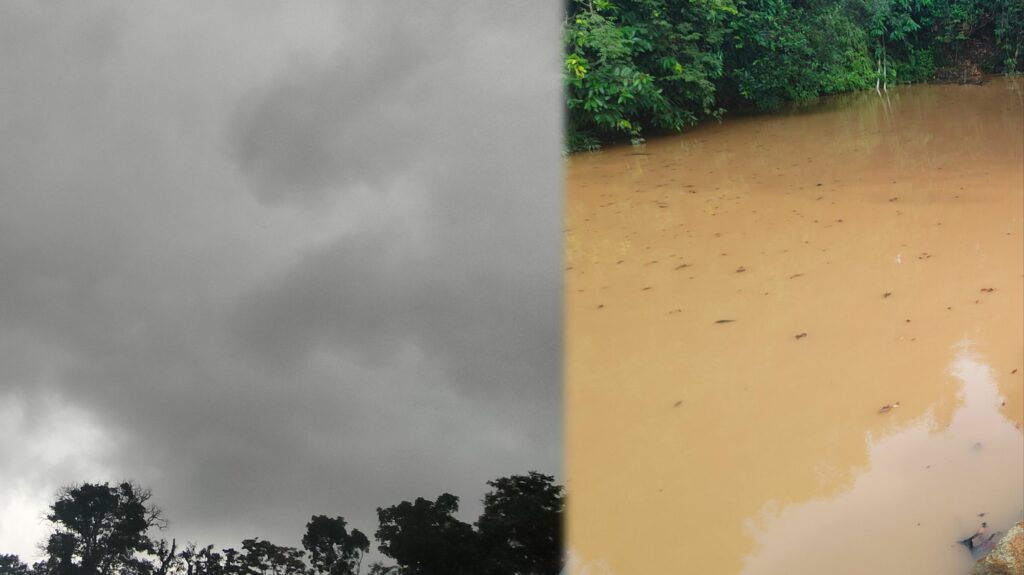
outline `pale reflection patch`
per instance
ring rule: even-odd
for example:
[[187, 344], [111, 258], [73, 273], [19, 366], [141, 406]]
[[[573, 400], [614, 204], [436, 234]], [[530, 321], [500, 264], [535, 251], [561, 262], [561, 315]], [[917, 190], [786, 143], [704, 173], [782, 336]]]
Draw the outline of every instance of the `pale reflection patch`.
[[566, 559], [565, 566], [560, 575], [612, 575], [612, 572], [605, 561], [585, 560], [576, 553], [570, 550], [566, 554]]
[[949, 371], [961, 384], [955, 413], [949, 426], [939, 429], [931, 412], [901, 427], [865, 437], [869, 452], [869, 466], [855, 478], [851, 488], [836, 496], [783, 507], [769, 501], [758, 517], [749, 520], [746, 526], [757, 543], [755, 552], [748, 557], [742, 574], [806, 573], [859, 574], [868, 573], [917, 572], [939, 575], [967, 572], [973, 560], [967, 550], [955, 542], [972, 534], [982, 521], [989, 523], [990, 531], [1007, 529], [1024, 515], [1023, 471], [1024, 437], [1016, 425], [1001, 414], [1004, 399], [998, 391], [994, 372], [966, 340], [956, 346]]

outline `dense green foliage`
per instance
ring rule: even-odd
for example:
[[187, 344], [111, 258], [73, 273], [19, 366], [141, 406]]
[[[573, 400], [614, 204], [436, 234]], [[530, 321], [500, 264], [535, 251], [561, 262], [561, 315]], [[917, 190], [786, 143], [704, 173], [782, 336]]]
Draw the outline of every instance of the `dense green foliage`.
[[726, 108], [746, 107], [773, 108], [786, 101], [802, 101], [822, 95], [934, 79], [966, 81], [982, 71], [1014, 73], [1020, 69], [1024, 52], [1024, 0], [570, 0], [566, 16], [564, 77], [568, 112], [568, 149], [592, 149], [607, 141], [627, 138], [639, 141], [646, 130], [677, 131], [706, 117], [720, 117]]
[[714, 0], [679, 3], [662, 0], [644, 0], [614, 3], [608, 0], [572, 3], [571, 23], [566, 29], [568, 52], [566, 59], [570, 138], [621, 132], [638, 138], [643, 124], [677, 130], [703, 116], [716, 114], [714, 81], [722, 74], [722, 54], [720, 48], [724, 31], [724, 16], [736, 11], [731, 5]]
[[[200, 548], [193, 542], [179, 550], [177, 542], [152, 537], [167, 524], [160, 510], [150, 503], [151, 492], [128, 482], [117, 485], [85, 483], [61, 490], [47, 517], [54, 529], [44, 543], [45, 559], [29, 567], [15, 555], [0, 554], [0, 575], [357, 575], [363, 571], [363, 561], [371, 542], [359, 529], [350, 529], [343, 518], [313, 515], [301, 540], [303, 549], [279, 545], [257, 538], [242, 540], [241, 549], [227, 548], [217, 552], [212, 545]], [[564, 503], [563, 487], [555, 484], [553, 477], [533, 472], [526, 475], [505, 477], [488, 483], [493, 489], [485, 495], [483, 512], [474, 526], [457, 519], [458, 498], [446, 492], [433, 501], [421, 498], [378, 509], [379, 525], [376, 535], [380, 552], [395, 562], [390, 566], [375, 561], [366, 572], [372, 575], [557, 575], [562, 567], [561, 525]]]

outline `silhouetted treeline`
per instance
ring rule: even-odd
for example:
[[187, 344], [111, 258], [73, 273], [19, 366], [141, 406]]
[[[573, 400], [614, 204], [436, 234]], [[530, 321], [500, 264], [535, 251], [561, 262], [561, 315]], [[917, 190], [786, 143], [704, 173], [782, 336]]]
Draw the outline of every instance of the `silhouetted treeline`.
[[257, 538], [243, 540], [240, 547], [215, 550], [213, 545], [183, 544], [156, 537], [168, 525], [161, 509], [153, 504], [151, 491], [129, 481], [117, 485], [84, 483], [61, 489], [47, 516], [53, 531], [43, 543], [46, 558], [30, 566], [15, 555], [0, 555], [0, 575], [361, 575], [557, 575], [562, 565], [561, 525], [564, 506], [564, 491], [550, 476], [534, 472], [488, 481], [491, 490], [483, 498], [484, 511], [474, 525], [457, 520], [458, 498], [445, 492], [433, 501], [421, 498], [377, 510], [380, 525], [374, 535], [380, 552], [394, 562], [389, 565], [379, 562], [363, 565], [372, 542], [363, 532], [349, 526], [344, 518], [314, 515], [306, 525], [300, 548], [282, 546]]

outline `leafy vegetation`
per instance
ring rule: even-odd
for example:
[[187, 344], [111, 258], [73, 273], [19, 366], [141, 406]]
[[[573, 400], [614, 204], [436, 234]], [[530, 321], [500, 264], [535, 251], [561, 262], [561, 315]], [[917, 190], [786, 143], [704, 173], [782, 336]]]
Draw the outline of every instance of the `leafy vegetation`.
[[[371, 541], [357, 529], [349, 529], [345, 518], [313, 515], [301, 540], [302, 550], [255, 538], [242, 540], [241, 549], [229, 548], [216, 552], [213, 545], [199, 547], [193, 542], [180, 549], [176, 541], [153, 538], [167, 523], [161, 510], [152, 504], [150, 491], [127, 481], [118, 485], [85, 483], [61, 490], [47, 517], [53, 530], [42, 546], [46, 558], [30, 566], [15, 555], [0, 555], [0, 575], [360, 575]], [[534, 472], [487, 482], [493, 488], [484, 498], [484, 511], [474, 526], [456, 519], [459, 498], [445, 492], [433, 502], [422, 498], [378, 510], [379, 526], [376, 536], [380, 552], [394, 561], [390, 566], [376, 561], [365, 571], [371, 575], [556, 575], [561, 570], [561, 520], [564, 504], [563, 488], [554, 483], [553, 477]]]
[[1024, 3], [1019, 0], [571, 0], [566, 13], [564, 78], [568, 116], [567, 148], [572, 151], [595, 149], [605, 142], [628, 139], [639, 142], [648, 131], [678, 131], [705, 118], [718, 118], [727, 109], [747, 107], [773, 108], [784, 102], [805, 100], [826, 94], [887, 87], [893, 84], [931, 80], [966, 81], [982, 72], [1014, 73], [1021, 68], [1024, 49]]

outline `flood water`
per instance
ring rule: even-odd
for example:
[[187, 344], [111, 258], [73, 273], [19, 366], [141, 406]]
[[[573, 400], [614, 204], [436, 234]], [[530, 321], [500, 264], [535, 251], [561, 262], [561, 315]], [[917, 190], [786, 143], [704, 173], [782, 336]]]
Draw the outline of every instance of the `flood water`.
[[1024, 516], [1024, 81], [995, 77], [982, 86], [913, 86], [825, 99], [819, 104], [773, 114], [730, 118], [637, 147], [618, 147], [568, 158], [566, 212], [566, 483], [569, 490], [568, 541], [576, 573], [733, 575], [909, 573], [964, 574], [973, 562], [969, 551], [958, 543], [987, 521], [990, 532], [1004, 530]]

